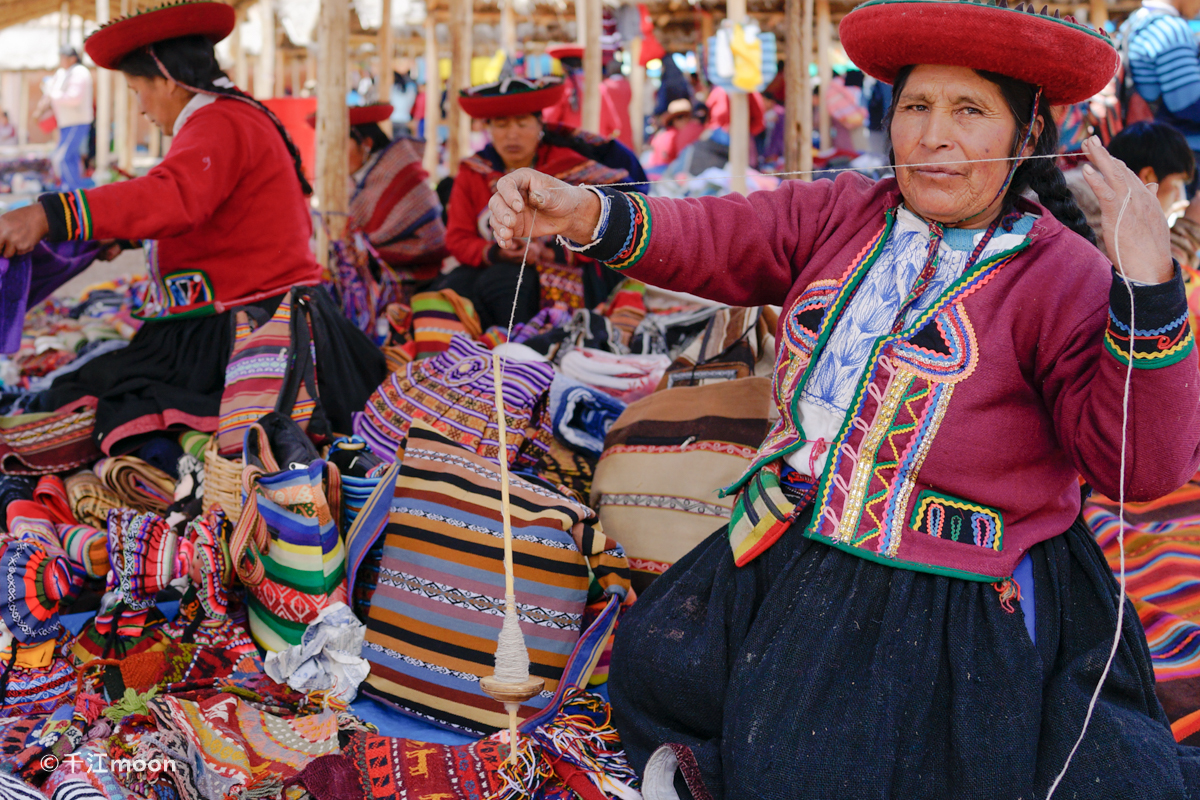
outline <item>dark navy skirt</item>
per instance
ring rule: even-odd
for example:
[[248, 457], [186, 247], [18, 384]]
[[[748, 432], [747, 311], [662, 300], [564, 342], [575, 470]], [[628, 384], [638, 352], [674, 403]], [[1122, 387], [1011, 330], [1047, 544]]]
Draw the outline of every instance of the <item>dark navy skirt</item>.
[[[1036, 644], [1032, 641], [1017, 602], [1007, 612], [994, 585], [891, 568], [802, 537], [803, 517], [772, 548], [744, 568], [735, 568], [724, 528], [711, 536], [652, 584], [620, 621], [609, 675], [613, 717], [633, 765], [641, 772], [655, 748], [676, 743], [682, 772], [674, 782], [681, 797], [810, 799], [1044, 798], [1081, 730], [1088, 704], [1111, 648], [1117, 617], [1118, 585], [1083, 520], [1030, 551], [1036, 602]], [[1200, 791], [1200, 750], [1177, 745], [1154, 691], [1154, 679], [1145, 635], [1132, 605], [1127, 603], [1120, 647], [1084, 740], [1054, 797], [1154, 800], [1193, 797]]]

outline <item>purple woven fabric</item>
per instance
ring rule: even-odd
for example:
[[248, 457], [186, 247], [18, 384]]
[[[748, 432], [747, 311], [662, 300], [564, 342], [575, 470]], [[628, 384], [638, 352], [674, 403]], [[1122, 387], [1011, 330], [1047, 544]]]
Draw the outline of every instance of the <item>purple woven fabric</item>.
[[92, 241], [73, 241], [58, 243], [39, 242], [30, 253], [9, 259], [0, 257], [0, 352], [13, 353], [19, 349], [24, 318], [28, 307], [35, 305], [48, 297], [58, 288], [88, 267], [95, 259], [101, 248], [100, 243]]

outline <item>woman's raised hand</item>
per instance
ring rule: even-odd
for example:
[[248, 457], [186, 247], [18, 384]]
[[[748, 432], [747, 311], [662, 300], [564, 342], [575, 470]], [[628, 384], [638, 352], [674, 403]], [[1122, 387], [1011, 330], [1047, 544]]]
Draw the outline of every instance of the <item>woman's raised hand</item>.
[[[1106, 250], [1114, 264], [1131, 280], [1152, 284], [1163, 283], [1171, 279], [1173, 272], [1169, 229], [1156, 193], [1156, 184], [1146, 185], [1124, 164], [1109, 153], [1094, 135], [1083, 143], [1083, 151], [1091, 163], [1083, 168], [1084, 177], [1098, 199], [1102, 216], [1102, 235]], [[1121, 209], [1128, 195], [1129, 203], [1120, 222], [1119, 251], [1116, 233]]]
[[27, 253], [33, 249], [39, 241], [49, 233], [49, 226], [45, 211], [40, 203], [35, 202], [30, 205], [0, 215], [0, 256], [8, 258]]
[[560, 234], [571, 240], [583, 243], [590, 241], [600, 218], [601, 204], [595, 193], [585, 188], [575, 187], [530, 168], [521, 168], [498, 180], [496, 191], [489, 203], [491, 214], [490, 224], [497, 242], [503, 248], [524, 247], [517, 239]]

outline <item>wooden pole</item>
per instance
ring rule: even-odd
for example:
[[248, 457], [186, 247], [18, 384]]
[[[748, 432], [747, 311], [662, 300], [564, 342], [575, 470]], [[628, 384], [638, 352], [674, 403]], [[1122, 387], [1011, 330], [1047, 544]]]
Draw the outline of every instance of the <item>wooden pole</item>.
[[277, 40], [274, 73], [274, 79], [273, 96], [278, 97], [283, 97], [285, 93], [285, 56], [284, 51]]
[[[730, 191], [745, 194], [747, 189], [746, 176], [749, 166], [749, 117], [748, 94], [735, 88], [726, 89], [730, 102], [729, 159], [727, 167], [730, 175]], [[746, 21], [746, 0], [728, 0], [727, 5], [728, 18], [735, 25], [744, 25]]]
[[804, 179], [812, 180], [811, 171], [813, 167], [813, 152], [812, 143], [813, 121], [812, 80], [809, 67], [813, 52], [813, 28], [814, 0], [803, 0], [803, 18], [801, 24], [800, 64], [801, 78], [800, 96], [797, 100], [800, 114], [800, 170], [805, 172]]
[[470, 85], [471, 35], [472, 0], [450, 0], [451, 21], [449, 26], [451, 38], [451, 72], [447, 93], [448, 167], [450, 175], [456, 175], [460, 161], [466, 155], [464, 151], [469, 140], [470, 120], [461, 110], [457, 101], [458, 92]]
[[575, 0], [575, 6], [577, 31], [576, 44], [587, 44], [587, 25], [588, 19], [587, 8], [587, 0]]
[[631, 39], [630, 46], [630, 51], [632, 66], [630, 78], [631, 96], [629, 114], [632, 127], [632, 136], [635, 154], [641, 155], [644, 145], [645, 123], [645, 81], [646, 73], [645, 68], [639, 64], [642, 46], [642, 37]]
[[290, 89], [293, 97], [299, 97], [302, 89], [301, 68], [301, 59], [296, 57], [294, 53], [290, 61]]
[[237, 87], [245, 91], [249, 89], [249, 72], [247, 55], [242, 38], [242, 26], [243, 18], [240, 12], [237, 16], [235, 26], [232, 32], [230, 42], [235, 61], [234, 74], [234, 81]]
[[602, 13], [601, 0], [585, 0], [586, 8], [586, 25], [588, 30], [597, 33], [586, 40], [583, 63], [584, 74], [581, 123], [583, 130], [606, 136], [611, 135], [611, 131], [600, 131], [601, 87], [603, 64], [599, 32], [602, 28]]
[[830, 5], [829, 0], [816, 0], [818, 73], [819, 81], [819, 124], [820, 146], [823, 151], [833, 147], [831, 132], [831, 119], [828, 102], [830, 85], [832, 80], [832, 69], [830, 59], [832, 32]]
[[69, 0], [63, 0], [60, 11], [60, 24], [59, 29], [60, 47], [64, 47], [69, 43], [70, 25], [70, 18], [71, 14]]
[[[121, 90], [125, 97], [125, 102], [123, 108], [123, 115], [125, 119], [124, 130], [124, 135], [117, 140], [120, 147], [119, 164], [125, 171], [132, 172], [138, 137], [139, 120], [140, 116], [136, 99], [126, 81], [125, 87]], [[138, 9], [138, 0], [122, 0], [122, 15], [134, 14]]]
[[[348, 163], [347, 158], [349, 127], [345, 103], [347, 91], [347, 71], [350, 13], [348, 0], [321, 0], [318, 40], [319, 50], [317, 65], [318, 72], [316, 150], [316, 169], [319, 207], [332, 238], [340, 238], [346, 223], [345, 215], [348, 205]], [[317, 261], [324, 267], [328, 262], [328, 240], [324, 226], [318, 224]]]
[[514, 0], [501, 0], [501, 14], [500, 21], [501, 45], [509, 59], [514, 58], [517, 48]]
[[28, 79], [28, 73], [24, 71], [17, 72], [19, 79], [17, 97], [17, 117], [18, 143], [23, 146], [29, 143], [30, 90], [30, 83]]
[[1089, 23], [1099, 29], [1103, 29], [1108, 20], [1108, 10], [1106, 0], [1090, 0], [1090, 4]]
[[[395, 48], [394, 37], [394, 28], [392, 22], [392, 0], [382, 0], [382, 20], [378, 47], [379, 51], [380, 77], [378, 88], [379, 101], [383, 103], [390, 103], [394, 77], [393, 62]], [[386, 134], [392, 135], [392, 125], [390, 120], [385, 120], [381, 125]]]
[[317, 63], [316, 61], [317, 49], [310, 45], [306, 48], [305, 67], [305, 71], [304, 80], [306, 84], [310, 81], [316, 82], [317, 76]]
[[[113, 72], [99, 67], [96, 77], [96, 155], [93, 179], [97, 184], [106, 183], [109, 175], [110, 155], [112, 137], [113, 85]], [[96, 0], [96, 17], [98, 24], [104, 25], [110, 18], [110, 0]]]
[[275, 14], [273, 0], [259, 0], [259, 9], [261, 24], [261, 49], [255, 70], [253, 94], [256, 99], [268, 99], [272, 97], [275, 86], [276, 45]]
[[800, 106], [803, 90], [801, 37], [802, 11], [802, 0], [786, 0], [785, 13], [785, 27], [788, 32], [784, 43], [785, 95], [785, 131], [784, 135], [785, 155], [785, 171], [794, 173], [800, 171], [801, 149]]
[[441, 123], [441, 105], [442, 82], [440, 78], [438, 52], [436, 37], [436, 23], [433, 13], [427, 13], [424, 25], [425, 49], [425, 72], [426, 76], [425, 93], [425, 144], [423, 165], [431, 180], [436, 182], [438, 175], [439, 158], [438, 129]]

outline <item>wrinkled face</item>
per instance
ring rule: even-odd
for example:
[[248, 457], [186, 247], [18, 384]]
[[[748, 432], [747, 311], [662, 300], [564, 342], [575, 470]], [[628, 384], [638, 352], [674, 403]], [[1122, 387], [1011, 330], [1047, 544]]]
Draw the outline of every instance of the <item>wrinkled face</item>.
[[126, 81], [136, 97], [140, 111], [153, 123], [169, 135], [173, 130], [174, 122], [183, 108], [191, 98], [192, 94], [162, 77], [145, 77], [126, 75]]
[[493, 145], [509, 170], [533, 165], [542, 132], [542, 123], [535, 115], [527, 114], [520, 116], [496, 118], [489, 121], [488, 129]]
[[[1006, 161], [966, 164], [956, 162], [1009, 158], [1018, 132], [1018, 125], [999, 87], [966, 67], [921, 65], [913, 69], [898, 99], [890, 131], [899, 186], [909, 208], [926, 219], [951, 224], [966, 220], [962, 227], [986, 227], [1001, 209], [1003, 198], [997, 196], [1013, 164]], [[1032, 140], [1023, 153], [1027, 155], [1033, 151]], [[1035, 126], [1033, 140], [1040, 131], [1040, 120]]]

